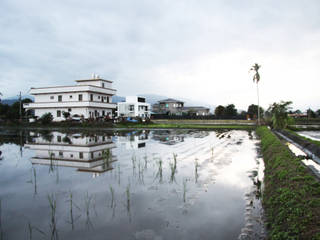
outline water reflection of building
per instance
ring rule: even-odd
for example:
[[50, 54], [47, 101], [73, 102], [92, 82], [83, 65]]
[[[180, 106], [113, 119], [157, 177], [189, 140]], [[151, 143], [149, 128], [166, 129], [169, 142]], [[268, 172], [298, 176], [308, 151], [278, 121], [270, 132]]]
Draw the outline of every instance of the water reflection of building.
[[157, 131], [154, 131], [153, 134], [152, 138], [155, 140], [160, 142], [161, 143], [169, 145], [173, 145], [179, 143], [184, 142], [185, 134], [186, 133], [180, 133], [182, 134], [171, 132], [173, 131], [167, 130], [161, 130]]
[[127, 133], [126, 134], [122, 136], [118, 136], [118, 141], [121, 146], [125, 146], [125, 148], [129, 150], [132, 149], [136, 149], [145, 147], [147, 142], [149, 138], [149, 131], [145, 130], [141, 131], [135, 131]]
[[25, 146], [35, 151], [35, 156], [30, 159], [33, 164], [39, 164], [70, 167], [77, 168], [78, 171], [82, 171], [96, 173], [102, 173], [112, 169], [112, 163], [116, 161], [116, 157], [112, 155], [112, 149], [116, 147], [115, 143], [112, 142], [111, 136], [101, 135], [102, 136], [92, 135], [70, 134], [66, 134], [58, 132], [52, 132], [46, 134], [38, 135], [34, 137], [32, 142], [28, 142]]

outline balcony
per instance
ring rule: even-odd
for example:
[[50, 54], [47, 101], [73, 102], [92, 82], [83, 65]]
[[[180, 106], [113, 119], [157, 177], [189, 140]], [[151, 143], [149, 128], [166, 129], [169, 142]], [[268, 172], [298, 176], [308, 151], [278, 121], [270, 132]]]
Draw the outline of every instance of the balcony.
[[98, 102], [90, 101], [69, 101], [67, 102], [47, 102], [31, 103], [27, 103], [23, 105], [24, 108], [29, 109], [49, 108], [69, 108], [86, 107], [99, 108], [114, 109], [116, 108], [116, 104], [114, 103]]
[[41, 94], [46, 94], [63, 93], [82, 92], [93, 92], [101, 94], [114, 95], [116, 94], [116, 90], [114, 89], [108, 88], [104, 88], [88, 85], [75, 85], [73, 86], [66, 86], [56, 87], [36, 88], [32, 88], [30, 92], [30, 94], [34, 95]]

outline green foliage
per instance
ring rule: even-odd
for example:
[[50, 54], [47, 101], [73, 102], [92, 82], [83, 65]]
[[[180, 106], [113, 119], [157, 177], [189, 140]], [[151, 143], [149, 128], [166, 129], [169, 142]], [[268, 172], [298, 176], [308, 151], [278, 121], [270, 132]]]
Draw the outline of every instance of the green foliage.
[[320, 210], [319, 206], [320, 202], [320, 184], [312, 174], [304, 167], [299, 159], [293, 155], [287, 147], [266, 127], [258, 127], [257, 132], [261, 139], [261, 149], [263, 154], [265, 165], [265, 188], [263, 196], [263, 203], [267, 219], [267, 225], [269, 229], [269, 239], [318, 239], [320, 230]]
[[68, 119], [70, 117], [70, 113], [68, 112], [63, 112], [63, 115], [65, 119]]
[[42, 124], [48, 124], [52, 122], [53, 121], [53, 117], [51, 113], [46, 113], [42, 115], [40, 119], [39, 119]]
[[278, 129], [283, 129], [287, 127], [288, 123], [288, 111], [290, 108], [289, 106], [293, 103], [290, 101], [282, 101], [279, 103], [274, 103], [270, 106], [268, 110], [272, 115], [272, 124], [273, 128]]
[[[258, 105], [252, 104], [248, 106], [247, 114], [249, 114], [250, 118], [253, 119], [257, 117], [258, 115]], [[260, 117], [263, 117], [264, 110], [261, 106], [260, 109]]]
[[234, 104], [230, 104], [225, 107], [224, 115], [227, 117], [233, 117], [237, 116], [237, 109], [236, 109]]
[[[11, 105], [11, 106], [7, 104], [1, 104], [0, 102], [0, 116], [5, 119], [11, 120], [15, 120], [20, 118], [20, 102], [18, 101], [17, 101]], [[23, 107], [24, 102], [25, 103], [29, 103], [33, 101], [32, 100], [28, 98], [21, 100], [21, 115], [22, 117], [28, 115], [30, 115], [29, 114], [28, 110], [27, 113]]]
[[219, 118], [223, 117], [225, 113], [225, 107], [221, 105], [217, 106], [215, 109], [215, 113], [214, 111], [215, 116], [217, 116]]
[[260, 75], [258, 71], [260, 69], [261, 65], [258, 65], [256, 62], [250, 69], [250, 71], [254, 71], [255, 73], [253, 76], [253, 82], [257, 82], [257, 84], [260, 80]]

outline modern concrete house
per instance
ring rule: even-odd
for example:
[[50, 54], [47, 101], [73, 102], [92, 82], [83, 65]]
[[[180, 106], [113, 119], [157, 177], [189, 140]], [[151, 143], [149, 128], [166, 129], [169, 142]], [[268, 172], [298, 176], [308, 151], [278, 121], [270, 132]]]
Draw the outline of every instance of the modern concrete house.
[[184, 105], [184, 102], [175, 99], [169, 98], [167, 99], [165, 99], [158, 102], [158, 104], [154, 104], [153, 107], [153, 112], [161, 114], [176, 115], [181, 115], [182, 113], [182, 109]]
[[[78, 171], [94, 173], [94, 176], [107, 171], [112, 170], [112, 163], [116, 161], [116, 157], [112, 155], [112, 149], [116, 147], [110, 136], [84, 136], [80, 134], [66, 134], [58, 132], [53, 132], [48, 136], [35, 135], [32, 142], [29, 142], [24, 146], [35, 151], [35, 155], [30, 160], [32, 164], [37, 164], [48, 165], [52, 167], [60, 166], [76, 168]], [[109, 156], [105, 156], [107, 152]]]
[[208, 108], [200, 106], [189, 106], [187, 107], [183, 107], [182, 110], [183, 114], [189, 115], [200, 116], [208, 116], [210, 113], [210, 108]]
[[120, 102], [116, 105], [118, 106], [117, 112], [117, 116], [120, 117], [134, 117], [149, 118], [150, 116], [150, 104], [146, 103], [146, 99], [144, 97], [134, 96], [127, 96], [125, 102]]
[[112, 103], [112, 96], [116, 94], [116, 90], [112, 88], [112, 81], [103, 79], [93, 75], [93, 79], [80, 80], [76, 80], [77, 85], [67, 86], [61, 86], [37, 88], [31, 88], [30, 94], [31, 94], [35, 97], [34, 103], [28, 103], [23, 105], [26, 110], [34, 110], [35, 116], [39, 117], [48, 112], [52, 114], [54, 122], [64, 120], [63, 112], [69, 112], [71, 116], [77, 115], [83, 117], [84, 119], [95, 118], [106, 116], [112, 117], [112, 113], [116, 108], [116, 104]]

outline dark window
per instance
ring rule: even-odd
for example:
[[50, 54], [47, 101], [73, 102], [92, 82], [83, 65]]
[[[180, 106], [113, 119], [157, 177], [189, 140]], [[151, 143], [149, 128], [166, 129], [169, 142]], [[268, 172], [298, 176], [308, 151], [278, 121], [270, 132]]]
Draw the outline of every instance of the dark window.
[[138, 102], [140, 102], [144, 103], [145, 102], [145, 98], [139, 97], [138, 98]]
[[107, 103], [109, 103], [109, 97], [105, 98], [107, 99]]
[[54, 98], [54, 96], [50, 96], [50, 99], [53, 100]]
[[72, 99], [72, 95], [70, 95], [69, 98]]
[[103, 110], [102, 112], [102, 116], [105, 116], [105, 111]]
[[61, 102], [62, 100], [62, 95], [58, 95], [58, 101]]
[[63, 157], [63, 152], [61, 151], [59, 151], [59, 156], [62, 157]]
[[139, 143], [138, 146], [138, 148], [141, 148], [146, 146], [146, 144], [144, 143]]
[[83, 100], [83, 98], [82, 94], [79, 94], [78, 96], [78, 100], [81, 101]]
[[129, 105], [129, 111], [134, 111], [134, 105]]
[[73, 110], [70, 108], [69, 107], [68, 112], [71, 112]]
[[90, 101], [93, 101], [93, 94], [90, 94]]
[[91, 159], [94, 159], [94, 152], [91, 152]]
[[59, 110], [57, 110], [57, 117], [61, 117], [61, 111]]
[[83, 152], [79, 152], [79, 158], [82, 159], [83, 159]]
[[57, 141], [60, 142], [61, 142], [61, 136], [57, 136]]
[[102, 82], [102, 88], [106, 87], [105, 86], [104, 82], [103, 84]]

